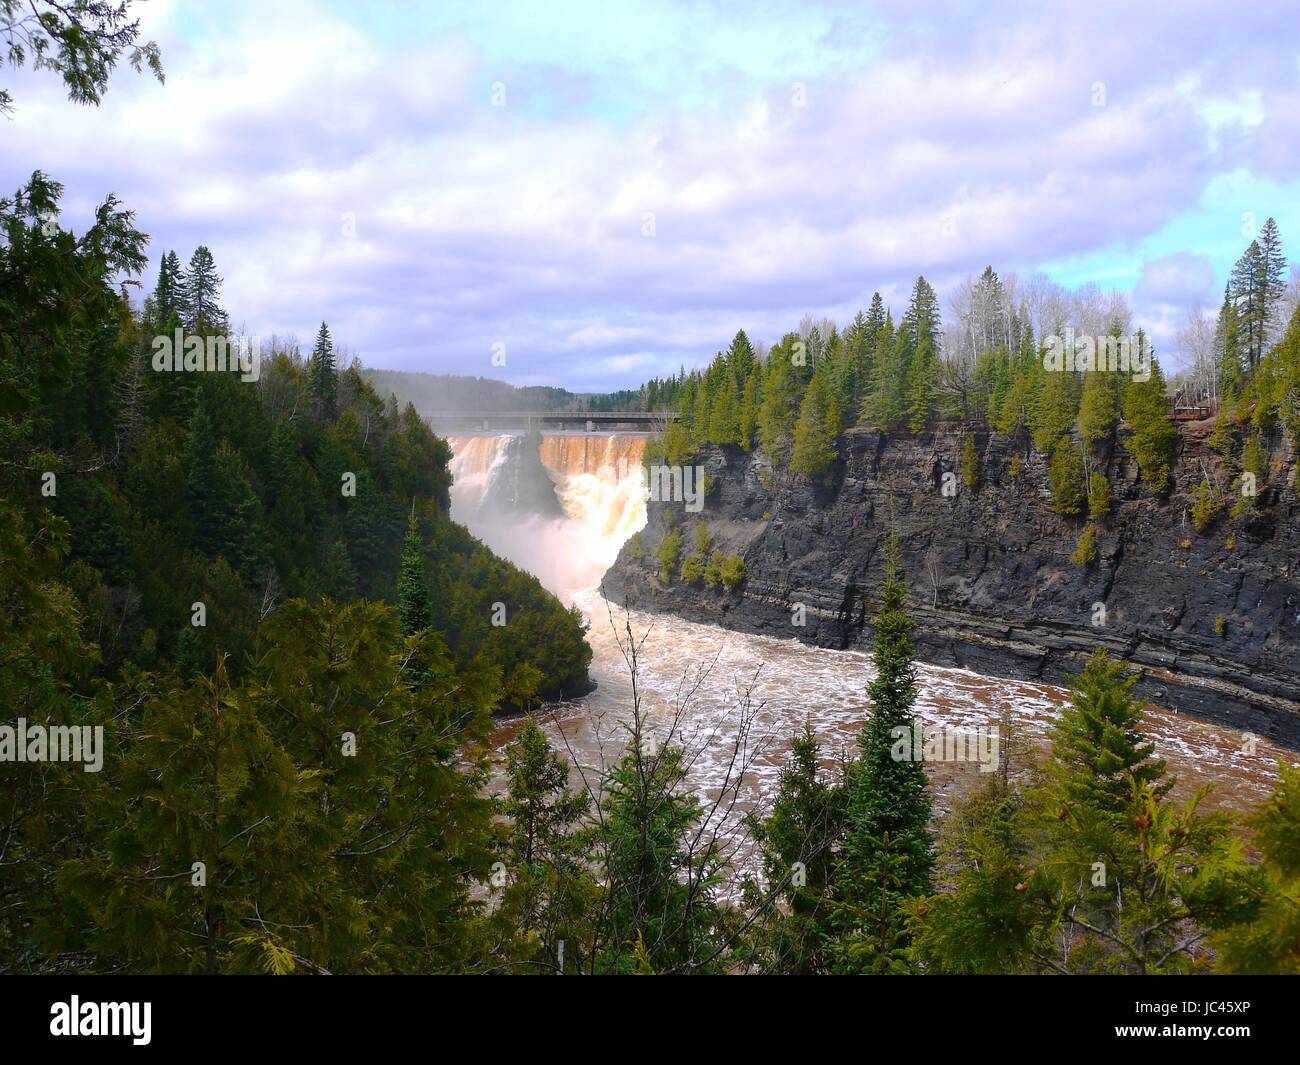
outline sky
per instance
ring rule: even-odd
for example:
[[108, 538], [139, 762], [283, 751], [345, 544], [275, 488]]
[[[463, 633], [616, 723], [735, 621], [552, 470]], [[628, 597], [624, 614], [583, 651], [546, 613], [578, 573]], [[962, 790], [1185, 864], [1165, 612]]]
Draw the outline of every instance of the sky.
[[7, 194], [38, 168], [66, 186], [62, 225], [83, 230], [103, 196], [116, 192], [151, 239], [150, 288], [162, 253], [209, 245], [223, 278], [222, 303], [246, 334], [295, 336], [308, 348], [320, 322], [368, 367], [478, 375], [601, 392], [705, 363], [742, 327], [753, 339], [775, 343], [807, 314], [847, 322], [879, 290], [898, 315], [918, 274], [945, 294], [986, 265], [1024, 279], [1037, 270], [1072, 288], [1090, 282], [1125, 292], [1166, 365], [1178, 366], [1177, 333], [1191, 307], [1217, 308], [1231, 264], [1270, 214], [1300, 262], [1300, 38], [1293, 3], [1076, 4], [863, 2], [628, 3], [621, 0], [466, 3], [153, 0], [136, 5], [143, 36], [160, 44], [167, 83], [119, 69], [100, 108], [71, 104], [53, 74], [3, 69], [16, 111], [0, 121], [0, 188]]

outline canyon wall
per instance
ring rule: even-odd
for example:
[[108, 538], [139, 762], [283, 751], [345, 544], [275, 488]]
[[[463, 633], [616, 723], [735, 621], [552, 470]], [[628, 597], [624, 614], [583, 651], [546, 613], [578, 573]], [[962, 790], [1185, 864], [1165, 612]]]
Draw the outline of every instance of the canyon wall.
[[[1271, 441], [1269, 473], [1258, 491], [1258, 517], [1244, 524], [1223, 511], [1203, 533], [1196, 533], [1190, 516], [1191, 492], [1206, 474], [1230, 485], [1231, 474], [1208, 444], [1210, 422], [1181, 426], [1173, 489], [1154, 497], [1127, 451], [1118, 444], [1098, 462], [1114, 497], [1110, 518], [1096, 523], [1098, 558], [1087, 568], [1070, 561], [1086, 521], [1053, 512], [1045, 459], [1024, 440], [976, 433], [982, 468], [981, 485], [944, 496], [944, 473], [958, 473], [964, 434], [955, 426], [920, 435], [857, 429], [842, 435], [835, 467], [816, 479], [773, 469], [761, 454], [728, 447], [705, 447], [696, 458], [710, 487], [702, 512], [690, 514], [680, 502], [649, 501], [645, 529], [625, 545], [602, 583], [611, 600], [694, 620], [836, 648], [870, 646], [873, 598], [883, 574], [883, 549], [891, 524], [899, 536], [920, 660], [989, 674], [1061, 683], [1099, 646], [1127, 660], [1142, 673], [1137, 692], [1151, 703], [1264, 735], [1295, 749], [1300, 745], [1300, 518], [1294, 449], [1277, 435]], [[683, 557], [694, 552], [693, 525], [704, 519], [718, 549], [744, 558], [747, 579], [733, 591], [660, 579], [657, 549], [671, 526], [681, 528]], [[1014, 457], [1023, 464], [1017, 479], [1010, 476]]]

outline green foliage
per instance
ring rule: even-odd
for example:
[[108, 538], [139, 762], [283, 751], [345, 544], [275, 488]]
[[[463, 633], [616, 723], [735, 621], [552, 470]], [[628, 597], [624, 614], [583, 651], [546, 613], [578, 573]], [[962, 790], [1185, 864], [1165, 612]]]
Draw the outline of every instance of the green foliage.
[[421, 540], [417, 520], [413, 509], [409, 519], [406, 537], [403, 548], [398, 586], [398, 603], [401, 628], [404, 635], [410, 636], [427, 628], [432, 617], [425, 562], [424, 546]]
[[1165, 491], [1170, 481], [1177, 430], [1168, 417], [1165, 383], [1157, 361], [1152, 354], [1150, 379], [1146, 381], [1135, 381], [1129, 385], [1123, 400], [1124, 415], [1129, 430], [1124, 439], [1124, 445], [1139, 465], [1142, 478], [1158, 493]]
[[1089, 477], [1087, 502], [1089, 515], [1099, 520], [1103, 520], [1110, 514], [1112, 503], [1109, 483], [1106, 477], [1098, 471], [1094, 471]]
[[1230, 924], [1212, 940], [1216, 955], [1215, 970], [1222, 973], [1294, 975], [1300, 972], [1300, 794], [1300, 770], [1283, 762], [1278, 763], [1279, 782], [1267, 801], [1251, 817], [1255, 846], [1263, 855], [1261, 900], [1258, 906], [1247, 912], [1244, 919]]
[[1202, 481], [1197, 487], [1194, 495], [1191, 513], [1194, 527], [1198, 533], [1203, 532], [1211, 525], [1217, 515], [1221, 511], [1223, 504], [1216, 489], [1208, 481]]
[[665, 535], [660, 544], [657, 554], [660, 565], [660, 578], [665, 584], [670, 583], [677, 572], [681, 558], [681, 536], [677, 530], [673, 529]]
[[[835, 858], [833, 849], [843, 827], [843, 791], [824, 779], [819, 766], [821, 747], [809, 723], [791, 739], [789, 756], [780, 773], [770, 813], [765, 817], [749, 814], [746, 823], [759, 850], [764, 876], [772, 892], [784, 901], [784, 911], [757, 931], [751, 948], [763, 973], [814, 975], [828, 970], [827, 943], [832, 939], [830, 894]], [[759, 908], [765, 894], [756, 882], [746, 884], [746, 904], [751, 909]]]
[[1242, 452], [1241, 463], [1242, 469], [1255, 475], [1260, 482], [1265, 480], [1268, 464], [1268, 453], [1258, 433], [1252, 433], [1248, 437]]
[[[161, 83], [164, 79], [158, 47], [153, 41], [138, 43], [139, 21], [130, 19], [129, 3], [110, 0], [69, 0], [28, 4], [18, 0], [0, 0], [0, 15], [11, 30], [7, 35], [5, 50], [0, 55], [0, 67], [22, 68], [29, 60], [34, 70], [48, 69], [62, 77], [69, 99], [80, 104], [98, 104], [107, 88], [109, 76], [123, 56], [136, 73], [146, 69]], [[0, 90], [0, 113], [13, 111], [12, 98], [8, 90]]]
[[906, 970], [909, 937], [904, 924], [906, 900], [930, 893], [934, 858], [929, 826], [931, 808], [924, 765], [918, 759], [894, 757], [899, 735], [912, 736], [916, 692], [913, 659], [913, 622], [906, 610], [906, 583], [899, 566], [897, 540], [889, 540], [872, 656], [877, 674], [867, 690], [872, 714], [858, 736], [858, 759], [850, 766], [845, 786], [844, 831], [839, 844], [831, 894], [832, 922], [837, 937], [830, 948], [834, 972], [890, 972]]
[[685, 558], [681, 564], [681, 578], [684, 583], [696, 585], [704, 582], [706, 574], [706, 560], [704, 556], [695, 555]]
[[545, 736], [535, 720], [528, 718], [505, 750], [507, 791], [500, 808], [510, 827], [503, 854], [509, 877], [498, 914], [520, 938], [522, 971], [559, 971], [559, 957], [564, 956], [564, 973], [581, 973], [590, 962], [582, 948], [592, 940], [591, 915], [598, 904], [599, 890], [588, 864], [593, 832], [589, 826], [591, 803], [586, 792], [575, 793], [568, 788], [569, 762], [552, 751]]
[[1097, 549], [1095, 528], [1090, 522], [1084, 528], [1074, 552], [1070, 557], [1071, 562], [1085, 568], [1092, 564], [1097, 558]]
[[1178, 973], [1195, 971], [1204, 966], [1196, 947], [1204, 931], [1231, 927], [1258, 912], [1262, 877], [1247, 866], [1226, 816], [1199, 813], [1202, 792], [1180, 807], [1165, 798], [1172, 784], [1139, 731], [1141, 711], [1121, 666], [1098, 651], [1072, 686], [1072, 699], [1058, 723], [1046, 772], [1025, 790], [1005, 780], [992, 783], [954, 815], [949, 855], [955, 866], [956, 891], [932, 897], [913, 908], [910, 924], [915, 959], [932, 972]]
[[719, 578], [724, 588], [728, 591], [732, 591], [746, 580], [746, 568], [743, 559], [735, 555], [722, 555], [718, 563]]
[[326, 324], [322, 321], [309, 364], [309, 389], [319, 415], [332, 419], [337, 413], [338, 377], [332, 340]]
[[718, 972], [725, 922], [715, 895], [723, 864], [717, 846], [699, 830], [704, 811], [694, 793], [685, 788], [686, 764], [681, 746], [651, 744], [643, 716], [637, 715], [626, 754], [609, 771], [604, 782], [604, 812], [596, 840], [606, 884], [601, 913], [603, 926], [596, 952], [596, 971], [610, 973], [650, 972]]
[[837, 456], [833, 438], [828, 429], [826, 414], [827, 409], [823, 402], [824, 378], [815, 375], [813, 383], [808, 389], [800, 405], [799, 417], [795, 427], [789, 465], [792, 471], [813, 476], [821, 473], [833, 464]]
[[1061, 438], [1053, 449], [1049, 469], [1049, 482], [1052, 494], [1053, 508], [1058, 514], [1069, 515], [1082, 513], [1085, 487], [1082, 460], [1077, 449], [1068, 438]]

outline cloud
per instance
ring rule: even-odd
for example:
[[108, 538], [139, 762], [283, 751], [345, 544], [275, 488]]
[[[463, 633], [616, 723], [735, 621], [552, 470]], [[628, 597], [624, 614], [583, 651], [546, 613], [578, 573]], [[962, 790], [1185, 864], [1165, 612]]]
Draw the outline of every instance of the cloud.
[[[1294, 51], [1277, 46], [1290, 21], [1283, 5], [1162, 13], [1103, 3], [1083, 13], [1041, 13], [1035, 5], [914, 11], [912, 5], [771, 5], [757, 16], [726, 4], [672, 6], [650, 23], [620, 4], [555, 12], [506, 4], [455, 16], [427, 7], [360, 20], [340, 9], [298, 1], [267, 15], [263, 4], [235, 3], [218, 24], [169, 3], [141, 9], [145, 32], [160, 41], [168, 74], [166, 87], [119, 72], [102, 109], [76, 109], [48, 74], [18, 76], [0, 179], [11, 189], [37, 166], [68, 185], [67, 216], [74, 227], [110, 189], [135, 209], [155, 253], [208, 243], [225, 278], [224, 303], [252, 332], [311, 335], [321, 319], [371, 366], [493, 375], [493, 343], [507, 344], [506, 377], [603, 390], [706, 361], [742, 326], [756, 339], [776, 340], [809, 311], [845, 320], [879, 288], [899, 304], [920, 272], [944, 289], [989, 263], [1005, 274], [1108, 249], [1108, 267], [1121, 266], [1143, 239], [1196, 210], [1215, 177], [1246, 165], [1294, 181], [1297, 72]], [[1198, 247], [1131, 266], [1135, 316], [1168, 342], [1187, 300], [1211, 299], [1224, 267]]]

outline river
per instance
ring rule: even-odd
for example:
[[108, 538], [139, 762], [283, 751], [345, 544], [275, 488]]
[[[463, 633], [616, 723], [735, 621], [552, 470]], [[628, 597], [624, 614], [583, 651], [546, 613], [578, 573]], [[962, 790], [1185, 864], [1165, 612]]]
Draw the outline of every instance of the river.
[[[598, 784], [602, 768], [623, 751], [633, 702], [626, 652], [630, 637], [636, 641], [638, 684], [649, 729], [658, 736], [673, 734], [689, 750], [689, 784], [708, 808], [728, 782], [736, 782], [734, 811], [723, 831], [735, 848], [733, 861], [750, 864], [739, 813], [765, 807], [772, 797], [791, 734], [809, 721], [823, 744], [823, 761], [830, 774], [867, 716], [866, 688], [874, 674], [869, 653], [812, 647], [795, 641], [733, 632], [668, 616], [629, 612], [608, 603], [598, 592], [599, 579], [627, 538], [645, 524], [644, 504], [639, 492], [640, 438], [591, 436], [543, 439], [541, 455], [566, 515], [561, 521], [484, 515], [475, 509], [503, 455], [502, 437], [453, 437], [453, 514], [492, 547], [539, 576], [552, 591], [579, 607], [589, 623], [596, 691], [586, 697], [544, 708], [539, 717], [553, 745], [576, 761], [575, 779]], [[1062, 688], [919, 664], [915, 713], [925, 727], [975, 735], [1002, 734], [1001, 723], [1009, 724], [1011, 743], [997, 752], [1014, 771], [1050, 742], [1050, 729], [1069, 693]], [[1276, 761], [1289, 754], [1252, 734], [1200, 722], [1169, 708], [1150, 708], [1143, 728], [1178, 781], [1174, 795], [1187, 798], [1201, 785], [1213, 786], [1204, 807], [1243, 811], [1262, 801], [1277, 780]], [[977, 761], [947, 761], [927, 764], [938, 815], [987, 771]], [[499, 749], [518, 729], [518, 719], [501, 721], [493, 736]], [[737, 763], [737, 735], [745, 738]], [[736, 764], [745, 766], [737, 783]]]

